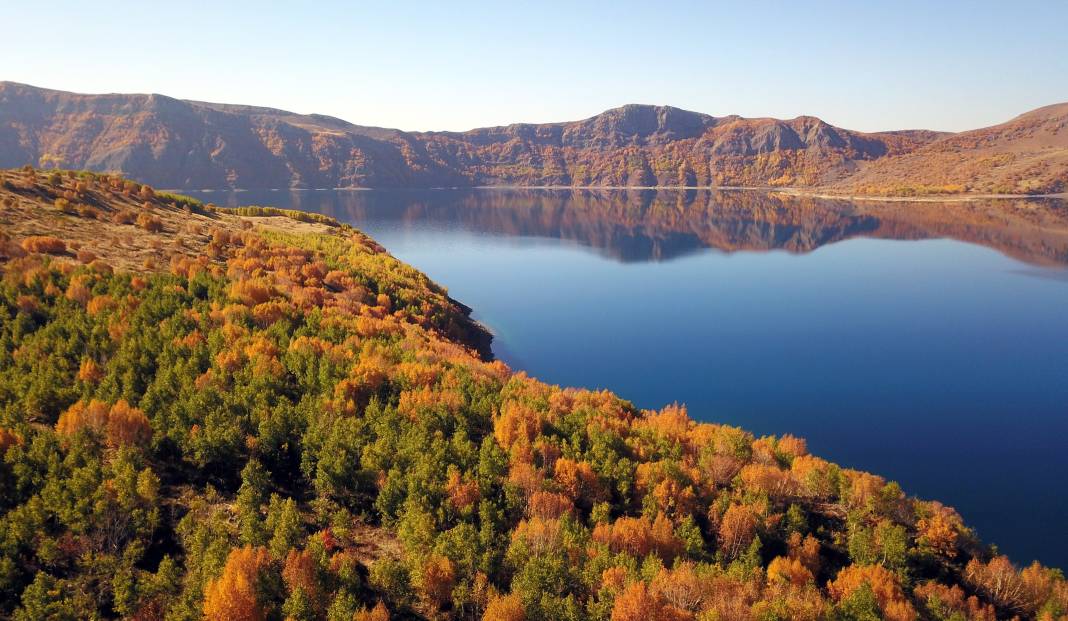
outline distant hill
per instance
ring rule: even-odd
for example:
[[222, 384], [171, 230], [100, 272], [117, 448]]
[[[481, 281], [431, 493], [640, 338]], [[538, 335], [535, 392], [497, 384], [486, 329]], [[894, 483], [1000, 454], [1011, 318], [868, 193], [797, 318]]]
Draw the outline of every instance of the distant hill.
[[1022, 194], [1068, 192], [1068, 102], [1037, 109], [1019, 116], [1003, 124], [944, 136], [910, 152], [872, 162], [856, 174], [841, 181], [834, 187], [866, 194], [957, 193], [968, 192]]
[[834, 127], [813, 116], [790, 119], [716, 117], [665, 106], [626, 105], [581, 121], [483, 128], [464, 132], [412, 132], [356, 125], [328, 116], [297, 114], [276, 109], [179, 100], [160, 95], [83, 95], [0, 81], [0, 167], [32, 165], [118, 172], [157, 186], [183, 189], [266, 188], [419, 187], [496, 185], [625, 186], [761, 186], [827, 188], [841, 192], [925, 194], [964, 191], [1034, 193], [1063, 190], [1068, 152], [1064, 143], [1064, 106], [1042, 109], [995, 128], [954, 135], [922, 130], [864, 133]]

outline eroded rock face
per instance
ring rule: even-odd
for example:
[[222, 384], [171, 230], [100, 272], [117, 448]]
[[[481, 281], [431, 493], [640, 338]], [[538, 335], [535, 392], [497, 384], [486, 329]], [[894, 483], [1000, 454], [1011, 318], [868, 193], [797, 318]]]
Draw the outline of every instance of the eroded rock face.
[[323, 115], [300, 115], [275, 109], [184, 101], [158, 95], [83, 95], [0, 82], [0, 168], [28, 164], [120, 172], [153, 185], [172, 188], [395, 187], [471, 186], [488, 184], [629, 186], [668, 185], [818, 185], [839, 179], [863, 162], [913, 150], [940, 136], [933, 132], [858, 133], [834, 127], [810, 116], [789, 120], [714, 117], [670, 107], [627, 105], [581, 121], [535, 125], [523, 124], [455, 132], [414, 133], [355, 125]]

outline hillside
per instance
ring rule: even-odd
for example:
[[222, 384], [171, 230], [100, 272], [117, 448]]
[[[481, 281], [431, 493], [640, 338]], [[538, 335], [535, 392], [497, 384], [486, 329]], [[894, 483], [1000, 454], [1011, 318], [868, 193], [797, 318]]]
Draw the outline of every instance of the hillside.
[[1013, 194], [1056, 193], [1068, 191], [1068, 103], [1040, 108], [1019, 116], [1006, 123], [986, 128], [945, 136], [909, 152], [871, 162], [854, 175], [834, 184], [833, 189], [862, 194], [903, 195], [953, 193], [990, 193]]
[[465, 310], [422, 274], [396, 260], [365, 235], [326, 218], [260, 209], [227, 211], [111, 176], [27, 170], [0, 173], [0, 578], [0, 616], [19, 620], [97, 618], [172, 619], [412, 619], [739, 620], [1067, 618], [1068, 586], [1060, 572], [1034, 564], [1022, 570], [980, 542], [952, 508], [907, 496], [897, 484], [809, 455], [804, 440], [792, 436], [756, 438], [742, 429], [691, 420], [681, 405], [645, 412], [611, 393], [552, 387], [476, 354], [481, 341]]
[[669, 107], [628, 105], [582, 121], [534, 125], [522, 124], [460, 132], [417, 133], [359, 126], [321, 115], [301, 115], [274, 109], [183, 101], [159, 95], [81, 95], [0, 81], [0, 168], [30, 165], [117, 172], [160, 187], [195, 189], [246, 188], [425, 187], [489, 185], [640, 186], [716, 185], [723, 186], [818, 186], [844, 178], [861, 164], [913, 150], [939, 137], [937, 132], [917, 131], [866, 134], [838, 128], [810, 116], [787, 120], [710, 116]]

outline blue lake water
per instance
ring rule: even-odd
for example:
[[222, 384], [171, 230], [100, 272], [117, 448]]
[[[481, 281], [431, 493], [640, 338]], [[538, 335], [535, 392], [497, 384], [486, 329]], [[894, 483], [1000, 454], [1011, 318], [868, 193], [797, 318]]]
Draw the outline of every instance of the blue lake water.
[[495, 333], [494, 352], [512, 366], [550, 383], [611, 389], [642, 407], [657, 408], [675, 401], [686, 404], [693, 418], [739, 425], [759, 435], [791, 433], [806, 438], [814, 454], [900, 482], [908, 493], [954, 505], [979, 534], [1022, 563], [1033, 559], [1068, 568], [1068, 280], [1068, 206], [1054, 202], [859, 204], [743, 192], [441, 190], [202, 193], [198, 197], [221, 205], [262, 204], [321, 212], [354, 224], [443, 285]]

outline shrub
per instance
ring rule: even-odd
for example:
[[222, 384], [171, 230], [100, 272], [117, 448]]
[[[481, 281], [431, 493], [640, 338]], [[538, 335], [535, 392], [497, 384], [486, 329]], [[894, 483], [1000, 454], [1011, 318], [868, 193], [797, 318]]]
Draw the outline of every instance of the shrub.
[[115, 213], [112, 220], [117, 224], [133, 224], [137, 219], [137, 215], [133, 212], [129, 210], [123, 210]]
[[147, 231], [155, 233], [163, 230], [163, 225], [161, 219], [157, 216], [156, 216], [143, 213], [137, 217], [137, 225]]
[[89, 205], [83, 204], [79, 205], [77, 210], [80, 216], [95, 219], [99, 219], [100, 215], [99, 210]]
[[62, 254], [66, 252], [66, 245], [64, 241], [54, 237], [48, 236], [32, 236], [24, 239], [21, 244], [22, 248], [28, 252], [51, 254]]

